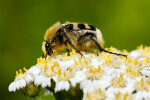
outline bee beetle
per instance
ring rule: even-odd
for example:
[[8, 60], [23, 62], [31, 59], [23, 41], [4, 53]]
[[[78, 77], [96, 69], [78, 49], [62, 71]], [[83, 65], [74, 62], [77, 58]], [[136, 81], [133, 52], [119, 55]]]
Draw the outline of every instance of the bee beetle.
[[42, 45], [42, 49], [44, 53], [45, 58], [47, 55], [51, 55], [54, 53], [52, 52], [57, 52], [61, 50], [67, 49], [68, 53], [72, 48], [76, 50], [76, 52], [83, 56], [83, 55], [79, 50], [83, 51], [87, 51], [88, 52], [93, 49], [95, 50], [99, 50], [101, 52], [106, 52], [111, 54], [115, 54], [115, 55], [127, 57], [127, 55], [119, 54], [120, 53], [115, 53], [108, 51], [103, 48], [104, 44], [104, 40], [102, 36], [102, 34], [99, 29], [98, 29], [92, 25], [86, 24], [77, 23], [73, 22], [66, 22], [63, 24], [59, 23], [61, 22], [57, 22], [47, 30], [45, 34], [44, 39], [45, 40]]

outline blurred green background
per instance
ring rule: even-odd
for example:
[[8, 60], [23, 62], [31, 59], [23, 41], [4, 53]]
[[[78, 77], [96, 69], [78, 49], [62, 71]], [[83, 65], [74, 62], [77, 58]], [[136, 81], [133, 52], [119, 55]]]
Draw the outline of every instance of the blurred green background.
[[1, 36], [0, 43], [0, 69], [1, 73], [0, 78], [0, 92], [1, 98], [8, 100], [10, 99], [15, 100], [20, 100], [20, 99], [24, 100], [28, 99], [18, 92], [14, 93], [9, 93], [8, 88], [9, 84], [13, 81], [15, 75], [15, 71], [25, 66], [28, 68], [36, 63], [36, 59], [42, 55], [41, 46], [43, 39], [44, 34], [47, 28], [53, 24], [57, 21], [61, 21], [62, 23], [66, 21], [85, 22], [92, 24], [101, 29], [104, 38], [106, 43], [105, 47], [109, 47], [112, 46], [122, 50], [123, 49], [131, 50], [135, 49], [138, 45], [142, 44], [146, 45], [150, 45], [149, 35], [150, 33], [150, 0], [39, 0], [0, 0], [0, 38]]

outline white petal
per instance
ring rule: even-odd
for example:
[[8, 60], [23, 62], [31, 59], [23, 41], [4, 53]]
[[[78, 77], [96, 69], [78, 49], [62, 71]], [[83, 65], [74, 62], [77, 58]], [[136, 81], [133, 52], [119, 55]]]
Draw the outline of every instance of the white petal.
[[135, 50], [133, 51], [128, 55], [134, 59], [135, 58], [143, 56], [142, 55], [140, 51], [139, 50]]
[[34, 66], [32, 66], [28, 71], [29, 74], [33, 75], [34, 79], [41, 73], [41, 71], [38, 67]]
[[65, 70], [70, 66], [74, 64], [74, 60], [69, 60], [71, 61], [60, 62], [60, 67], [61, 65], [62, 70]]
[[73, 87], [77, 86], [76, 85], [76, 83], [78, 83], [78, 81], [76, 77], [75, 78], [71, 78], [70, 81]]
[[25, 80], [28, 84], [32, 82], [33, 82], [34, 79], [33, 78], [30, 74], [28, 74], [25, 76]]
[[150, 71], [146, 70], [140, 70], [141, 73], [145, 76], [150, 76]]
[[144, 97], [145, 100], [149, 100], [150, 98], [150, 94], [149, 96], [150, 93], [145, 91], [139, 91], [135, 94], [135, 98], [133, 99], [138, 100], [143, 100]]
[[85, 93], [88, 91], [92, 91], [101, 87], [100, 80], [84, 80], [82, 83], [81, 81], [80, 88], [84, 90], [82, 91]]
[[16, 90], [16, 84], [17, 86], [16, 82], [12, 82], [9, 86], [8, 88], [10, 92], [13, 91], [15, 92]]
[[86, 79], [86, 73], [85, 75], [86, 70], [84, 70], [76, 72], [76, 74], [72, 79], [71, 77], [70, 81], [73, 87], [75, 87], [77, 83], [79, 83], [85, 79]]
[[38, 86], [42, 84], [44, 80], [44, 76], [42, 75], [40, 75], [35, 79], [34, 84]]
[[42, 87], [44, 88], [48, 86], [49, 88], [51, 85], [51, 81], [50, 83], [51, 78], [49, 77], [45, 77], [44, 81], [42, 83]]
[[56, 83], [55, 92], [62, 90], [64, 90], [68, 91], [70, 86], [69, 82], [67, 81], [61, 81]]
[[35, 79], [34, 84], [38, 86], [40, 85], [44, 88], [48, 86], [49, 88], [51, 85], [51, 81], [50, 80], [51, 78], [50, 77], [46, 77], [42, 75], [39, 76]]
[[17, 82], [20, 89], [21, 88], [22, 88], [26, 86], [26, 81], [23, 79], [22, 79]]

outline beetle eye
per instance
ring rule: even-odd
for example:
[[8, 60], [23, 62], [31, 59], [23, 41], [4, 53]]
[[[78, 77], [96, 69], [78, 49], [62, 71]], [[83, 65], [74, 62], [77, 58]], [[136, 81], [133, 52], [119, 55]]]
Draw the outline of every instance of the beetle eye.
[[47, 42], [45, 45], [47, 51], [48, 49], [49, 48], [51, 47], [50, 43]]

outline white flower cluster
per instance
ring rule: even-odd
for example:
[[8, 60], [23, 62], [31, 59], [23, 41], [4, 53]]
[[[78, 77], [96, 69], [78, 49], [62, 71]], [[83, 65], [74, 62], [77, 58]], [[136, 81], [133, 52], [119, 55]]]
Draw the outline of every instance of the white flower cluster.
[[[33, 66], [28, 70], [24, 69], [25, 70], [24, 74], [21, 69], [16, 73], [16, 77], [14, 81], [9, 86], [9, 91], [14, 91], [26, 88], [28, 84], [34, 84], [35, 88], [40, 87], [45, 88], [52, 92], [56, 96], [58, 96], [57, 93], [67, 93], [62, 100], [71, 96], [77, 97], [79, 94], [79, 98], [85, 100], [144, 100], [150, 100], [150, 47], [144, 47], [140, 46], [138, 49], [131, 52], [130, 53], [126, 51], [122, 52], [114, 48], [108, 49], [113, 52], [117, 52], [127, 54], [128, 56], [127, 58], [106, 53], [103, 52], [97, 55], [92, 53], [88, 53], [82, 52], [84, 56], [83, 58], [73, 50], [68, 57], [67, 53], [58, 55], [48, 56], [45, 60], [45, 58], [37, 58], [37, 65]], [[69, 92], [73, 90], [75, 92]], [[70, 93], [76, 93], [74, 95]], [[37, 90], [33, 92], [38, 92]], [[76, 92], [80, 92], [81, 96], [80, 94]]]
[[9, 86], [9, 91], [13, 91], [16, 92], [14, 91], [21, 89], [19, 88], [23, 88], [27, 86], [26, 85], [31, 83], [35, 81], [33, 80], [37, 78], [36, 77], [41, 73], [41, 70], [35, 66], [33, 66], [28, 70], [24, 68], [25, 72], [24, 74], [20, 68], [19, 72], [19, 74], [17, 70], [16, 75], [14, 82], [12, 82]]

